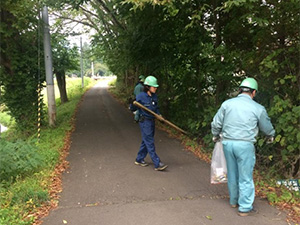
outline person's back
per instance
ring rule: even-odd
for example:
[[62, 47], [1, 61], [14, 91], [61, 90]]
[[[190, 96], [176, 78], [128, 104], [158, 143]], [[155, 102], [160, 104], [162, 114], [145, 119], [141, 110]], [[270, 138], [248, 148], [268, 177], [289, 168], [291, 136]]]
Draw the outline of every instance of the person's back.
[[134, 90], [134, 94], [136, 98], [137, 96], [137, 95], [141, 93], [142, 91], [143, 93], [144, 87], [144, 86], [142, 82], [140, 82], [135, 86]]
[[[262, 125], [267, 122], [264, 120], [269, 120], [264, 107], [252, 100], [250, 96], [246, 94], [241, 94], [236, 97], [228, 100], [223, 103], [221, 109], [224, 114], [224, 118], [223, 122], [222, 133], [224, 140], [228, 139], [233, 140], [242, 140], [247, 141], [254, 142], [256, 141], [255, 137], [257, 136], [258, 132], [258, 125]], [[265, 133], [269, 134], [272, 129], [272, 127], [265, 128], [263, 125], [261, 130]]]
[[[135, 99], [136, 99], [138, 95], [144, 91], [144, 87], [143, 83], [145, 79], [146, 78], [142, 75], [139, 76], [139, 81], [136, 85], [134, 89], [134, 93]], [[140, 117], [139, 115], [139, 111], [137, 108], [134, 113], [134, 121], [137, 122], [138, 122]], [[135, 109], [135, 107], [132, 108]]]

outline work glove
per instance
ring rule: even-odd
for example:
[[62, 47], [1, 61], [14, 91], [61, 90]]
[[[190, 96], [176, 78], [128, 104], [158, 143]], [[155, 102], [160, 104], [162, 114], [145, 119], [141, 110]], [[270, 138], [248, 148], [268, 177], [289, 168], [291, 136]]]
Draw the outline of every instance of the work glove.
[[215, 141], [215, 143], [219, 141], [220, 141], [220, 136], [219, 135], [217, 136], [213, 136], [213, 138], [212, 139], [214, 143]]
[[266, 143], [269, 144], [273, 143], [274, 141], [274, 137], [272, 136], [268, 136], [266, 140]]

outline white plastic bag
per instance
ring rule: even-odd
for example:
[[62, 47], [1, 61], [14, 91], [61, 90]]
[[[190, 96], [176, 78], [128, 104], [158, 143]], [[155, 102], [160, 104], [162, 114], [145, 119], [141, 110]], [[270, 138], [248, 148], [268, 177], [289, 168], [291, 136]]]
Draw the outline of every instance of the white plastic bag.
[[211, 184], [214, 184], [227, 183], [227, 169], [225, 156], [223, 150], [223, 146], [221, 142], [219, 140], [217, 143], [216, 141], [214, 148], [211, 163]]

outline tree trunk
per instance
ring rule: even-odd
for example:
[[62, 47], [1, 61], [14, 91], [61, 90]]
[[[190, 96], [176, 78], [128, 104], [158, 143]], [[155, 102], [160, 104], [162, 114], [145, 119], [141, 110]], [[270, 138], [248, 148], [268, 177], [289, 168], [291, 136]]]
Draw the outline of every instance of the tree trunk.
[[59, 89], [61, 102], [62, 104], [68, 102], [68, 99], [66, 89], [66, 84], [65, 75], [62, 71], [62, 73], [55, 72], [58, 86]]

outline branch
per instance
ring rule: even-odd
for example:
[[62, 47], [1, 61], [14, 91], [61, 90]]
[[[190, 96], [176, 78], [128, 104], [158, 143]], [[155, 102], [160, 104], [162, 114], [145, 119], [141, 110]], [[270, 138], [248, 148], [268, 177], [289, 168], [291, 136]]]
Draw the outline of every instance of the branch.
[[90, 14], [86, 11], [81, 12], [83, 13], [88, 21], [92, 24], [94, 29], [97, 30], [98, 34], [99, 33], [101, 32], [98, 27], [90, 16], [91, 15], [87, 15]]
[[98, 15], [88, 10], [81, 6], [80, 5], [80, 9], [89, 14], [93, 16], [98, 17]]
[[104, 10], [106, 12], [111, 16], [112, 20], [113, 23], [122, 29], [125, 30], [125, 28], [117, 19], [114, 14], [105, 4], [102, 0], [96, 0], [102, 7]]
[[53, 13], [54, 15], [61, 19], [64, 19], [79, 23], [90, 27], [96, 29], [98, 28], [96, 28], [91, 24], [87, 22], [78, 20], [73, 18], [71, 18], [57, 14]]

